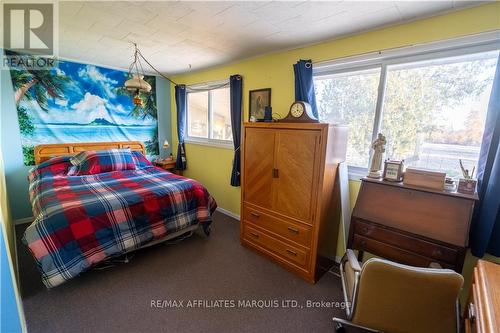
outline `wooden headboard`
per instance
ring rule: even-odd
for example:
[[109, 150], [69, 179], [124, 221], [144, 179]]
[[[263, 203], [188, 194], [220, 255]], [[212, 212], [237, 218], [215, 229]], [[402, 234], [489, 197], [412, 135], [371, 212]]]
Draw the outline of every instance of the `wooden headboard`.
[[134, 151], [138, 151], [145, 155], [145, 147], [143, 143], [138, 141], [125, 141], [121, 142], [102, 142], [80, 143], [49, 144], [36, 145], [34, 150], [35, 164], [39, 164], [53, 157], [78, 154], [79, 152], [87, 150], [123, 149], [129, 148]]

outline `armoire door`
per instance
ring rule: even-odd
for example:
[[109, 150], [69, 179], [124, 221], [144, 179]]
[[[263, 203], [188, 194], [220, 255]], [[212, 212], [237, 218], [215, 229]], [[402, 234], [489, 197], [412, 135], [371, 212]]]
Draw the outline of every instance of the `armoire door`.
[[273, 173], [274, 160], [275, 138], [275, 131], [271, 129], [246, 128], [245, 132], [244, 157], [244, 201], [250, 203], [266, 208], [272, 209], [272, 195]]
[[274, 184], [274, 189], [273, 208], [277, 211], [291, 217], [306, 221], [311, 221], [312, 215], [312, 204], [314, 193], [316, 166], [319, 161], [317, 160], [320, 135], [320, 131], [306, 130], [279, 130], [276, 135], [275, 168], [278, 169]]

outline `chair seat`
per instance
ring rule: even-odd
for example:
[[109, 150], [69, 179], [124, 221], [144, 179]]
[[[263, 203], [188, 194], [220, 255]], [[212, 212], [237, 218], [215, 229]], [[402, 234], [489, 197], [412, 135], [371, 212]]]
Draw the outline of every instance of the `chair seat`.
[[352, 250], [348, 250], [341, 262], [341, 274], [345, 301], [352, 303], [347, 309], [347, 317], [352, 323], [386, 332], [400, 333], [440, 332], [438, 333], [456, 332], [458, 328], [457, 301], [463, 282], [463, 277], [454, 271], [446, 269], [420, 268], [400, 264], [382, 259], [374, 258], [367, 261], [361, 268]]

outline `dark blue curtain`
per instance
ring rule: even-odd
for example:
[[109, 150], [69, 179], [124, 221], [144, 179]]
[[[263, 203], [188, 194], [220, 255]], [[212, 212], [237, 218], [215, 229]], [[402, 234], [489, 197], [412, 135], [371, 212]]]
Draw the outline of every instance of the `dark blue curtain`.
[[295, 64], [293, 65], [295, 77], [295, 101], [305, 101], [311, 105], [312, 111], [315, 117], [318, 118], [318, 113], [316, 103], [314, 88], [313, 76], [312, 61], [310, 60], [300, 60]]
[[500, 149], [499, 145], [500, 131], [500, 56], [499, 58], [491, 94], [479, 158], [477, 175], [478, 179], [478, 194], [480, 200], [476, 207], [475, 213], [470, 235], [470, 244], [472, 254], [478, 257], [482, 257], [487, 252], [495, 256], [500, 256], [500, 215], [499, 211], [500, 201]]
[[175, 97], [177, 112], [177, 126], [178, 138], [179, 144], [178, 144], [176, 164], [176, 169], [181, 170], [185, 170], [187, 164], [184, 141], [186, 128], [186, 106], [187, 102], [186, 87], [185, 85], [175, 85]]
[[242, 85], [243, 81], [242, 76], [238, 75], [231, 75], [230, 78], [230, 102], [231, 122], [233, 138], [234, 150], [234, 156], [232, 168], [231, 178], [231, 182], [230, 182], [232, 186], [240, 186], [240, 148], [241, 128], [242, 106]]

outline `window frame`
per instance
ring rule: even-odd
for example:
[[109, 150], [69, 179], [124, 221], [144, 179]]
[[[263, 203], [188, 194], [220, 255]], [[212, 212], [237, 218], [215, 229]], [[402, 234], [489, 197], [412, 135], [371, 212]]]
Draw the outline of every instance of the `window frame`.
[[[213, 118], [213, 110], [212, 91], [217, 90], [215, 89], [229, 88], [229, 80], [224, 80], [218, 81], [187, 86], [186, 105], [186, 130], [185, 143], [228, 149], [234, 149], [234, 145], [233, 140], [223, 140], [211, 138], [212, 134]], [[208, 91], [208, 138], [195, 137], [189, 136], [189, 108], [188, 97], [189, 93], [203, 92]]]
[[[489, 32], [476, 35], [418, 45], [393, 49], [321, 62], [313, 66], [313, 79], [322, 76], [373, 69], [380, 69], [378, 89], [375, 113], [373, 123], [371, 143], [375, 140], [382, 124], [383, 107], [387, 85], [387, 72], [389, 66], [397, 65], [430, 60], [496, 51], [500, 51], [500, 30]], [[348, 175], [350, 180], [358, 180], [367, 175], [369, 164], [366, 168], [355, 166], [348, 166]], [[372, 151], [370, 148], [369, 155], [369, 161], [371, 161]]]

